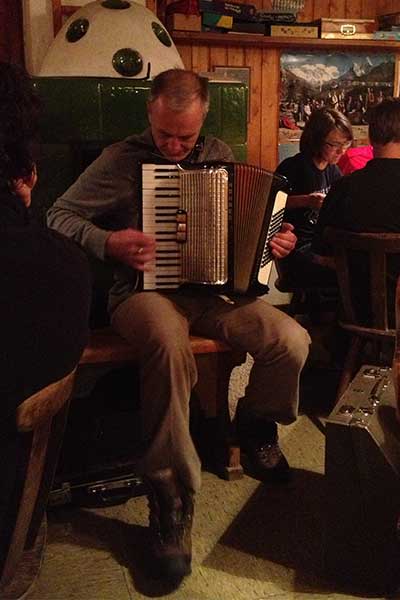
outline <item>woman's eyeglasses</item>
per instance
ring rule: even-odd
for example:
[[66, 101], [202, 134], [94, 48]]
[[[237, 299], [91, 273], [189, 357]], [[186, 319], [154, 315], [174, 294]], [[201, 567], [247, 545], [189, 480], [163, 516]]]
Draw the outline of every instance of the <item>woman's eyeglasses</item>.
[[344, 151], [348, 150], [352, 145], [352, 142], [347, 142], [343, 143], [337, 142], [333, 143], [329, 142], [325, 141], [327, 142], [324, 142], [324, 145], [329, 146], [329, 147], [337, 150]]

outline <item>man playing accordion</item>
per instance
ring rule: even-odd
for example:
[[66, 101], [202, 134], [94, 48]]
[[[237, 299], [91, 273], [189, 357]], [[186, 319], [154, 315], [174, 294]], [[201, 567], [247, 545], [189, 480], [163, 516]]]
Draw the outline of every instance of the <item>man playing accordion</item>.
[[[200, 138], [199, 134], [208, 110], [208, 92], [206, 80], [189, 71], [174, 69], [159, 74], [154, 80], [148, 104], [149, 130], [107, 147], [47, 213], [49, 225], [75, 240], [94, 256], [115, 263], [115, 284], [110, 292], [109, 305], [112, 326], [136, 351], [141, 373], [141, 401], [144, 433], [148, 442], [141, 463], [150, 488], [150, 522], [154, 535], [154, 555], [158, 562], [157, 568], [164, 577], [180, 580], [191, 571], [191, 530], [194, 495], [200, 486], [201, 465], [189, 432], [189, 398], [197, 377], [195, 360], [190, 348], [189, 333], [225, 340], [232, 348], [247, 352], [255, 359], [244, 396], [240, 399], [235, 419], [241, 446], [264, 481], [286, 481], [289, 476], [289, 466], [279, 447], [277, 423], [290, 424], [297, 418], [299, 375], [308, 354], [309, 335], [298, 323], [263, 300], [255, 297], [237, 296], [223, 297], [217, 293], [195, 291], [183, 288], [169, 293], [137, 290], [137, 276], [154, 259], [156, 244], [154, 238], [138, 230], [139, 194], [138, 168], [141, 161], [154, 162], [155, 157], [176, 163], [201, 163], [218, 160], [233, 161], [233, 154], [227, 145], [212, 136]], [[275, 258], [283, 258], [294, 248], [296, 239], [290, 224], [285, 224], [269, 244]], [[98, 225], [109, 219], [108, 228]]]

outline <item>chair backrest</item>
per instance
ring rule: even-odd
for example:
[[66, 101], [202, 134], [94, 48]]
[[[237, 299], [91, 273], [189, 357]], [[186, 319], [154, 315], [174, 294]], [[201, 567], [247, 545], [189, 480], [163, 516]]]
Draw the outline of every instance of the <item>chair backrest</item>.
[[13, 580], [26, 547], [34, 544], [45, 510], [64, 429], [67, 411], [67, 405], [72, 389], [75, 370], [62, 379], [49, 385], [28, 398], [18, 407], [16, 418], [19, 437], [16, 449], [17, 455], [17, 468], [15, 488], [6, 513], [5, 522], [0, 524], [1, 557], [0, 572], [0, 598], [9, 583]]
[[400, 272], [400, 233], [356, 233], [328, 227], [324, 234], [325, 240], [332, 245], [339, 288], [341, 297], [343, 316], [340, 323], [343, 327], [365, 337], [394, 337], [396, 332], [395, 325], [395, 293], [397, 276]]

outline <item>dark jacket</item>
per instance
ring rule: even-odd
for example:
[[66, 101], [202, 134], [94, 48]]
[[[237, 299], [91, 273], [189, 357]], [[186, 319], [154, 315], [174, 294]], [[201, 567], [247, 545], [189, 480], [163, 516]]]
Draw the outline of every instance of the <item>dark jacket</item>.
[[[0, 271], [2, 281], [0, 291], [0, 324], [1, 334], [0, 367], [0, 424], [7, 422], [12, 426], [16, 406], [35, 392], [69, 373], [77, 363], [87, 340], [91, 282], [87, 259], [76, 245], [57, 232], [37, 226], [31, 222], [29, 210], [4, 184], [0, 189]], [[0, 440], [4, 429], [0, 427]]]
[[7, 185], [0, 185], [0, 271], [1, 275], [0, 298], [0, 323], [1, 339], [0, 362], [0, 534], [0, 571], [4, 560], [12, 531], [13, 513], [19, 486], [17, 463], [23, 441], [16, 431], [15, 418], [16, 407], [34, 393], [71, 372], [78, 362], [87, 340], [91, 282], [87, 259], [74, 243], [53, 231], [37, 227], [31, 222], [30, 213], [21, 200], [9, 191]]
[[[320, 211], [311, 251], [321, 255], [332, 255], [331, 249], [323, 238], [325, 227], [330, 226], [355, 232], [388, 233], [400, 233], [400, 159], [376, 158], [369, 161], [364, 168], [345, 176], [333, 186], [326, 198]], [[357, 297], [354, 301], [359, 310], [363, 307], [364, 321], [368, 324], [370, 308], [366, 304], [369, 275], [368, 262], [363, 255], [354, 257], [351, 267], [351, 276], [356, 283], [352, 286]], [[395, 289], [397, 278], [400, 273], [400, 261], [397, 255], [388, 257], [388, 278], [387, 285], [389, 316], [392, 326], [394, 326]]]
[[[339, 169], [336, 165], [329, 165], [323, 170], [318, 169], [314, 164], [311, 158], [303, 153], [299, 153], [294, 156], [286, 159], [278, 166], [277, 172], [285, 176], [288, 180], [291, 187], [290, 195], [307, 195], [314, 192], [328, 193], [331, 185], [341, 177], [341, 173]], [[314, 233], [315, 225], [318, 218], [318, 210], [313, 208], [302, 207], [285, 210], [285, 220], [294, 225], [296, 235], [298, 239], [296, 247], [301, 248], [306, 245], [311, 243]]]

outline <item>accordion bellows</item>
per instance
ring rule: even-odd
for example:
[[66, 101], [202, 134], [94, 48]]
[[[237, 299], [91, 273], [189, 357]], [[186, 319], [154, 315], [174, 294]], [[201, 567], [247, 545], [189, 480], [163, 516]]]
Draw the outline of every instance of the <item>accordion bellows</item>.
[[179, 165], [143, 163], [142, 168], [142, 228], [144, 232], [154, 235], [157, 243], [156, 258], [151, 270], [143, 274], [143, 290], [173, 290], [185, 284], [215, 287], [238, 294], [263, 293], [268, 290], [268, 281], [273, 259], [267, 242], [280, 230], [286, 201], [287, 180], [261, 168], [243, 163], [205, 164], [183, 168]]

